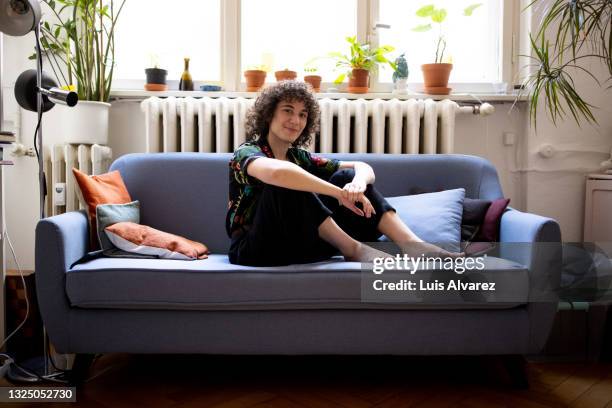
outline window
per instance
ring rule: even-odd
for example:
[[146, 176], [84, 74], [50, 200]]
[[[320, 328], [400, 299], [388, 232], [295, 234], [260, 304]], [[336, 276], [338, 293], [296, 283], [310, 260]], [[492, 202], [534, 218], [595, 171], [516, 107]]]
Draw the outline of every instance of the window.
[[[447, 0], [425, 1], [380, 0], [379, 22], [392, 25], [390, 29], [379, 29], [379, 44], [388, 44], [396, 47], [397, 54], [405, 52], [409, 67], [409, 82], [422, 82], [421, 63], [434, 63], [438, 33], [438, 24], [432, 24], [432, 30], [425, 32], [416, 32], [412, 29], [423, 24], [431, 23], [430, 19], [418, 17], [415, 11], [427, 4], [434, 4], [438, 8], [445, 8], [448, 14], [442, 25], [442, 33], [447, 33], [446, 38], [445, 62], [452, 62], [454, 65], [450, 80], [454, 83], [494, 83], [502, 80], [500, 47], [503, 23], [503, 7], [502, 0]], [[390, 83], [392, 72], [390, 68], [380, 72], [379, 83]], [[475, 3], [483, 3], [469, 17], [463, 15], [463, 10], [468, 6]]]
[[[334, 62], [324, 57], [330, 52], [349, 50], [344, 37], [356, 35], [357, 25], [357, 0], [242, 0], [241, 49], [242, 71], [260, 65], [266, 65], [273, 72], [277, 70], [288, 69], [296, 71], [300, 77], [306, 64], [316, 67], [327, 82], [337, 74], [333, 71]], [[309, 63], [313, 58], [317, 60]]]
[[119, 81], [114, 81], [114, 87], [139, 80], [144, 83], [144, 69], [149, 67], [157, 60], [160, 68], [168, 69], [168, 79], [178, 81], [183, 70], [183, 57], [190, 57], [190, 71], [194, 80], [220, 81], [221, 77], [220, 56], [220, 0], [181, 0], [170, 2], [166, 0], [127, 0], [118, 21], [116, 31], [115, 51], [116, 64], [114, 76]]
[[[183, 67], [183, 57], [191, 57], [190, 70], [195, 81], [219, 82], [229, 91], [240, 91], [244, 83], [243, 70], [265, 65], [269, 70], [268, 82], [274, 82], [273, 72], [287, 68], [298, 72], [299, 77], [303, 76], [305, 67], [316, 67], [324, 82], [330, 85], [340, 72], [334, 69], [334, 61], [326, 56], [332, 51], [345, 53], [349, 51], [345, 37], [356, 35], [360, 42], [370, 40], [373, 45], [392, 45], [396, 49], [389, 57], [395, 57], [404, 51], [409, 64], [411, 89], [418, 90], [422, 81], [421, 64], [434, 61], [437, 27], [427, 32], [414, 32], [413, 28], [429, 21], [416, 16], [416, 10], [427, 4], [445, 8], [448, 14], [443, 26], [447, 41], [445, 56], [455, 64], [450, 79], [455, 92], [492, 92], [495, 83], [512, 81], [514, 65], [512, 54], [516, 42], [514, 36], [520, 1], [513, 0], [174, 0], [127, 0], [116, 30], [116, 66], [114, 88], [142, 88], [145, 68], [151, 66], [153, 56], [157, 57], [160, 67], [168, 69], [169, 88], [176, 89]], [[371, 91], [376, 92], [392, 90], [391, 68], [384, 67], [371, 77]], [[471, 16], [463, 16], [463, 10], [473, 3], [482, 3]]]

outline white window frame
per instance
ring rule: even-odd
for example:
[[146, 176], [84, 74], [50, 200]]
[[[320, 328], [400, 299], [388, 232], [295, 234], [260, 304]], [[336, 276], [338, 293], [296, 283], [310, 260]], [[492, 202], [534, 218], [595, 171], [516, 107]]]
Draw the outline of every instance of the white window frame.
[[[245, 90], [246, 86], [241, 69], [241, 0], [221, 0], [220, 25], [221, 52], [220, 65], [221, 81], [210, 81], [199, 78], [194, 78], [196, 83], [217, 83], [223, 86], [225, 90], [239, 92]], [[502, 13], [503, 17], [502, 28], [499, 45], [501, 51], [500, 66], [502, 82], [508, 83], [509, 92], [517, 82], [518, 75], [520, 68], [518, 55], [520, 42], [522, 38], [519, 34], [521, 15], [521, 1], [511, 0], [503, 0]], [[378, 22], [380, 0], [357, 0], [357, 25], [356, 29], [357, 39], [362, 42], [370, 41], [374, 47], [378, 45], [378, 34], [375, 27]], [[495, 85], [491, 83], [451, 83], [455, 93], [492, 93]], [[117, 79], [113, 84], [113, 89], [142, 89], [144, 85], [144, 80], [125, 80]], [[392, 92], [392, 84], [378, 82], [378, 74], [372, 74], [370, 80], [370, 92]], [[347, 84], [336, 85], [331, 82], [323, 82], [323, 88], [333, 87], [341, 91], [345, 91]], [[169, 85], [176, 87], [179, 81], [169, 81]], [[423, 83], [410, 83], [414, 88], [418, 88]]]
[[[518, 68], [517, 48], [519, 36], [521, 6], [519, 1], [513, 0], [502, 0], [502, 31], [499, 39], [500, 59], [500, 66], [499, 64], [501, 82], [505, 82], [508, 86], [509, 93], [515, 85]], [[369, 29], [364, 41], [370, 41], [373, 47], [379, 46], [379, 38], [376, 26], [377, 23], [386, 23], [383, 21], [379, 21], [380, 0], [363, 0], [368, 2], [369, 21], [368, 25]], [[448, 84], [453, 88], [453, 93], [494, 93], [494, 84], [484, 82], [476, 83], [460, 82]], [[378, 75], [375, 74], [370, 77], [371, 92], [391, 92], [393, 88], [392, 84], [388, 83], [380, 83], [378, 79]], [[422, 87], [422, 82], [409, 82], [409, 88], [413, 89]]]

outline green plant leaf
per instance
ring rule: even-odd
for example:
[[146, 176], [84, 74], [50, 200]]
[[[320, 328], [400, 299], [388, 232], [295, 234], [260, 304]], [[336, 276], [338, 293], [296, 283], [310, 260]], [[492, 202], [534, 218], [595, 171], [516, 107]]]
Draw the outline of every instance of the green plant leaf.
[[345, 81], [346, 75], [347, 74], [343, 73], [339, 75], [334, 81], [335, 84], [339, 84]]
[[422, 7], [416, 11], [416, 15], [419, 17], [428, 17], [432, 16], [435, 10], [435, 5], [431, 4]]
[[423, 24], [425, 25], [420, 25], [416, 27], [413, 28], [412, 31], [417, 32], [425, 32], [431, 30], [432, 28], [431, 24]]
[[466, 16], [470, 16], [473, 14], [474, 10], [478, 8], [484, 4], [481, 3], [475, 3], [465, 8], [464, 11], [463, 15]]
[[447, 11], [444, 9], [438, 9], [432, 14], [431, 18], [433, 22], [438, 23], [442, 23], [445, 19], [447, 15]]

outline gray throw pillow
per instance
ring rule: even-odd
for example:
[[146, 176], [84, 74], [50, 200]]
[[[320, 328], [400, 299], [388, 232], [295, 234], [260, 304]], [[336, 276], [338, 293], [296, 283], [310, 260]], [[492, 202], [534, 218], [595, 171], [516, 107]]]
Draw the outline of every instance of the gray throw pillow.
[[[465, 189], [460, 188], [438, 192], [407, 196], [387, 197], [388, 202], [395, 208], [398, 215], [411, 230], [423, 240], [443, 247], [450, 251], [459, 252], [460, 248], [462, 214], [465, 195]], [[387, 236], [381, 239], [388, 241]]]
[[107, 236], [105, 232], [106, 227], [121, 222], [132, 222], [138, 224], [140, 223], [140, 210], [139, 201], [135, 201], [124, 204], [101, 204], [96, 207], [96, 212], [98, 239], [101, 250], [107, 250], [115, 248]]

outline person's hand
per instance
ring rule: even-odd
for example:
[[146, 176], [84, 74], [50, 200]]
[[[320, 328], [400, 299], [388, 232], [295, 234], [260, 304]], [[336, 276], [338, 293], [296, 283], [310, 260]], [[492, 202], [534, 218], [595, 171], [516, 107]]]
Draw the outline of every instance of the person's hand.
[[343, 187], [343, 196], [352, 202], [357, 202], [359, 195], [364, 193], [367, 187], [366, 183], [359, 181], [354, 180]]
[[[354, 212], [355, 214], [369, 218], [376, 213], [369, 199], [362, 193], [358, 195], [356, 201], [352, 201], [344, 197], [346, 192], [343, 189], [342, 193], [338, 199], [339, 203], [343, 206]], [[356, 206], [356, 203], [361, 203], [363, 209]]]

